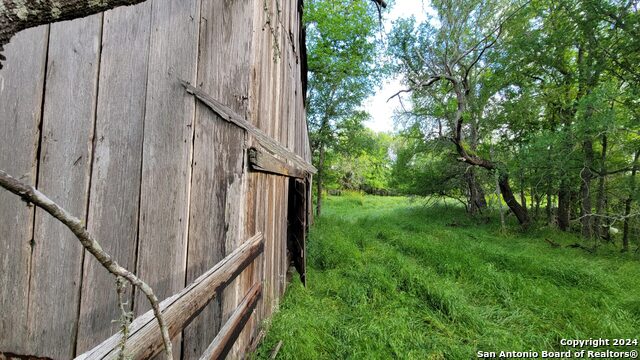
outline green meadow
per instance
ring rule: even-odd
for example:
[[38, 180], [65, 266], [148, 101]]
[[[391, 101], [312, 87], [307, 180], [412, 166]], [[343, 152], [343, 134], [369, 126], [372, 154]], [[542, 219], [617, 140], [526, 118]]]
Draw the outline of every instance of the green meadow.
[[[324, 215], [315, 221], [308, 239], [308, 286], [304, 288], [295, 275], [277, 312], [270, 323], [263, 324], [269, 331], [253, 358], [269, 358], [278, 341], [283, 341], [277, 359], [477, 359], [477, 352], [524, 351], [565, 351], [572, 348], [560, 345], [561, 339], [618, 338], [640, 339], [640, 256], [637, 251], [621, 255], [617, 247], [602, 245], [593, 253], [566, 245], [585, 242], [576, 236], [540, 225], [524, 233], [519, 231], [514, 219], [510, 219], [506, 230], [502, 229], [495, 215], [472, 218], [454, 203], [425, 206], [423, 201], [400, 197], [375, 197], [356, 194], [326, 198]], [[635, 350], [639, 347], [604, 346], [598, 349]], [[553, 247], [546, 239], [560, 245]]]

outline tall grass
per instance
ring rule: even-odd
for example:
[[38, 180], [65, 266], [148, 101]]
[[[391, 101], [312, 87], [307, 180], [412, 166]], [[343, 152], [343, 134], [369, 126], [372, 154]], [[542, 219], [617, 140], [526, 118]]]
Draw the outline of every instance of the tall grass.
[[278, 313], [274, 317], [265, 340], [254, 356], [267, 359], [271, 350], [280, 339], [284, 342], [278, 357], [284, 359], [474, 359], [477, 351], [561, 351], [560, 339], [617, 338], [640, 338], [640, 261], [636, 254], [621, 254], [605, 247], [592, 254], [573, 248], [552, 248], [543, 238], [548, 238], [564, 246], [581, 240], [548, 228], [521, 234], [515, 226], [505, 236], [495, 220], [467, 218], [462, 209], [453, 206], [423, 207], [404, 198], [376, 197], [352, 194], [342, 197], [327, 197], [324, 216], [316, 221], [308, 241], [308, 288], [303, 288], [297, 279], [290, 286]]

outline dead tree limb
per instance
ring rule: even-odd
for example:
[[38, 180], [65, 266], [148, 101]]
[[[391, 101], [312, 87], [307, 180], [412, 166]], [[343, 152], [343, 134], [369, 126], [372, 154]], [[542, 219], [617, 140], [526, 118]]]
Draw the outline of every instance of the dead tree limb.
[[6, 59], [1, 53], [3, 50], [4, 45], [8, 44], [12, 37], [21, 30], [45, 24], [84, 17], [118, 7], [137, 4], [146, 0], [97, 0], [93, 1], [79, 0], [42, 0], [36, 1], [14, 0], [0, 0], [0, 70], [2, 67], [2, 61]]
[[558, 248], [562, 246], [558, 243], [550, 239], [546, 238], [545, 237], [545, 241], [551, 245], [551, 247], [556, 248]]
[[150, 303], [161, 330], [167, 359], [172, 360], [172, 346], [168, 331], [160, 309], [159, 302], [151, 287], [128, 270], [118, 264], [109, 254], [104, 251], [100, 245], [86, 229], [82, 221], [69, 213], [45, 195], [33, 187], [23, 183], [8, 174], [4, 171], [0, 169], [0, 187], [4, 188], [14, 194], [19, 196], [28, 203], [32, 203], [46, 211], [70, 229], [78, 239], [84, 248], [92, 254], [102, 265], [106, 269], [115, 276], [119, 276], [124, 278], [134, 286], [137, 286], [145, 295]]

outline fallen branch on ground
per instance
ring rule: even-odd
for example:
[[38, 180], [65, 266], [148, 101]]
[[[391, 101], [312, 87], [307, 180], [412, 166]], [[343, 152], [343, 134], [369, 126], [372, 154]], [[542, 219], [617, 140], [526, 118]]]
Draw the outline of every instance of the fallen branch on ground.
[[550, 244], [553, 248], [557, 248], [561, 246], [560, 244], [550, 239], [546, 238], [545, 237], [545, 241]]
[[579, 248], [586, 251], [590, 253], [593, 253], [594, 251], [594, 249], [590, 248], [587, 247], [578, 243], [574, 243], [574, 244], [567, 245], [567, 247], [574, 248]]

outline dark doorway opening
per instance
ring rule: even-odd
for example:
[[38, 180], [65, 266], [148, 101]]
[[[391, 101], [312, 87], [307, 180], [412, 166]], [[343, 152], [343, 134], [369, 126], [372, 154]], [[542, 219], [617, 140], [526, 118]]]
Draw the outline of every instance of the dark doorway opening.
[[288, 222], [287, 251], [289, 259], [289, 263], [294, 265], [297, 271], [300, 275], [300, 279], [304, 286], [306, 286], [306, 239], [308, 219], [307, 202], [307, 181], [302, 179], [294, 178], [289, 178], [288, 205]]

